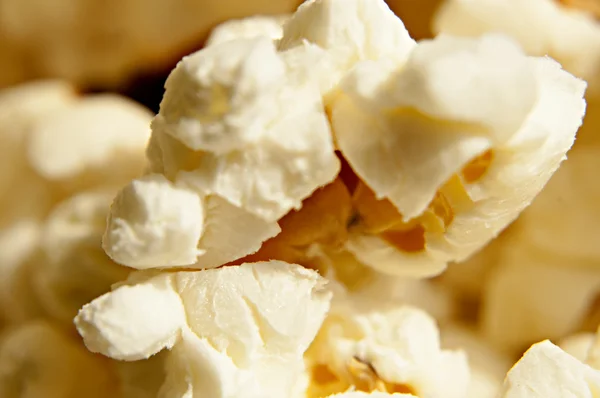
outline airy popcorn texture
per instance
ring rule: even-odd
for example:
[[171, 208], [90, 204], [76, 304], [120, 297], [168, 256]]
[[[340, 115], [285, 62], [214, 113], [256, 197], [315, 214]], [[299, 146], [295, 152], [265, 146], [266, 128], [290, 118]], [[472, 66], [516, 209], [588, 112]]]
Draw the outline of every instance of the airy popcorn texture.
[[[563, 192], [578, 209], [560, 211], [545, 197], [474, 262], [448, 278], [436, 278], [450, 262], [465, 262], [505, 230], [538, 195], [569, 152], [586, 111], [585, 82], [571, 75], [578, 66], [592, 72], [594, 56], [556, 46], [557, 56], [568, 68], [538, 53], [501, 33], [447, 36], [416, 42], [383, 0], [308, 0], [292, 15], [233, 20], [215, 28], [204, 49], [183, 58], [169, 76], [160, 112], [153, 117], [144, 109], [115, 95], [78, 95], [62, 83], [36, 83], [0, 95], [0, 150], [28, 183], [22, 185], [14, 173], [0, 173], [0, 186], [14, 190], [0, 216], [0, 301], [5, 328], [0, 345], [0, 395], [34, 397], [205, 398], [529, 398], [600, 398], [600, 310], [595, 302], [600, 286], [593, 230], [585, 226], [597, 208], [587, 190], [578, 190], [581, 176], [592, 183], [597, 145], [591, 140], [573, 152], [573, 168], [561, 170], [546, 192]], [[595, 27], [586, 14], [538, 1], [522, 8], [539, 6], [542, 21], [562, 21], [583, 44]], [[537, 229], [549, 226], [580, 237], [564, 238]], [[559, 340], [561, 349], [545, 339]]]

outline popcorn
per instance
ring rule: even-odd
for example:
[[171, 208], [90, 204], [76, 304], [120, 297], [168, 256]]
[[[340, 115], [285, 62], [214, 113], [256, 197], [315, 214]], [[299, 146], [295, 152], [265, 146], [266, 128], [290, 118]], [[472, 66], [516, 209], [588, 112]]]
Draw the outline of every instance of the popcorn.
[[103, 95], [76, 97], [71, 87], [63, 83], [50, 81], [29, 84], [8, 90], [0, 98], [0, 104], [3, 109], [0, 115], [0, 141], [2, 145], [4, 172], [0, 173], [0, 187], [5, 191], [11, 190], [12, 195], [4, 195], [0, 201], [3, 211], [0, 215], [0, 225], [8, 225], [21, 218], [41, 219], [46, 216], [52, 207], [75, 192], [100, 185], [117, 187], [142, 172], [143, 154], [149, 135], [150, 112], [129, 100], [113, 95]]
[[32, 285], [30, 277], [33, 265], [29, 260], [38, 248], [41, 232], [40, 224], [32, 221], [24, 220], [0, 231], [0, 319], [10, 323], [20, 323], [34, 318], [43, 314], [43, 309]]
[[130, 270], [111, 261], [102, 250], [100, 243], [105, 226], [106, 215], [113, 192], [87, 192], [78, 194], [59, 204], [52, 212], [43, 226], [41, 240], [41, 255], [36, 257], [34, 266], [30, 275], [34, 288], [47, 315], [65, 323], [71, 323], [81, 306], [109, 290], [111, 285], [127, 277]]
[[29, 162], [37, 173], [44, 178], [51, 181], [62, 181], [77, 180], [70, 184], [90, 186], [113, 183], [120, 184], [132, 176], [132, 169], [137, 172], [143, 168], [143, 159], [140, 155], [147, 144], [150, 131], [148, 126], [151, 114], [147, 109], [125, 98], [109, 94], [104, 94], [83, 98], [61, 112], [55, 112], [47, 117], [32, 131], [29, 141], [28, 156]]
[[545, 340], [532, 346], [515, 366], [508, 373], [501, 391], [497, 398], [557, 398], [566, 396], [579, 397], [595, 397], [600, 390], [600, 371], [595, 370], [567, 354], [549, 341]]
[[79, 397], [102, 398], [117, 395], [115, 380], [106, 361], [100, 357], [92, 355], [52, 324], [41, 321], [34, 321], [26, 324], [5, 334], [0, 344], [0, 395], [4, 398], [30, 397], [61, 398], [75, 398]]
[[556, 0], [530, 0], [524, 2], [519, 0], [447, 0], [440, 9], [433, 23], [434, 31], [448, 34], [464, 36], [477, 36], [487, 32], [499, 32], [509, 35], [517, 40], [529, 55], [540, 56], [548, 55], [557, 60], [568, 71], [593, 83], [591, 87], [595, 87], [595, 79], [600, 69], [600, 25], [590, 13], [566, 7]]
[[[524, 212], [515, 232], [522, 239], [541, 250], [570, 258], [565, 264], [570, 267], [578, 266], [578, 264], [587, 265], [588, 261], [600, 259], [600, 249], [594, 236], [597, 236], [596, 224], [589, 221], [600, 218], [600, 208], [597, 203], [600, 196], [600, 189], [596, 183], [596, 171], [600, 165], [600, 150], [594, 146], [578, 146], [570, 154], [567, 163], [555, 175], [533, 205]], [[588, 132], [596, 135], [596, 130]], [[580, 263], [579, 259], [585, 260]]]
[[[284, 233], [272, 239], [296, 212], [300, 219], [312, 211], [302, 209], [319, 192], [342, 182], [347, 192], [337, 194], [344, 208], [351, 207], [346, 229], [337, 228], [336, 245], [350, 233], [346, 248], [360, 261], [382, 272], [423, 278], [441, 273], [449, 261], [463, 261], [498, 235], [536, 196], [559, 165], [572, 144], [586, 107], [582, 97], [586, 84], [570, 76], [551, 60], [527, 58], [513, 42], [498, 36], [487, 36], [479, 40], [444, 37], [417, 45], [383, 1], [316, 0], [305, 2], [285, 24], [276, 50], [270, 37], [228, 40], [210, 46], [180, 62], [168, 79], [160, 113], [153, 122], [153, 134], [147, 151], [149, 172], [163, 175], [176, 186], [196, 191], [201, 200], [216, 198], [228, 202], [239, 214], [256, 216], [256, 234], [241, 240], [237, 251], [208, 262], [212, 249], [198, 240], [199, 231], [209, 232], [207, 225], [227, 225], [205, 206], [205, 218], [194, 216], [195, 223], [176, 251], [158, 245], [162, 257], [157, 257], [151, 235], [140, 238], [120, 231], [115, 223], [109, 223], [104, 246], [110, 256], [125, 265], [140, 268], [168, 266], [213, 267], [237, 261], [278, 259], [305, 264], [302, 252], [310, 245]], [[334, 149], [351, 167], [357, 181], [351, 188], [344, 179]], [[122, 225], [131, 224], [130, 215], [113, 207]], [[120, 256], [126, 252], [135, 253], [136, 259]], [[417, 128], [423, 132], [419, 135], [409, 133]], [[564, 113], [552, 111], [559, 106]]]
[[[330, 294], [323, 287], [324, 282], [315, 272], [293, 265], [277, 262], [264, 262], [197, 272], [158, 273], [154, 272], [133, 274], [128, 281], [84, 307], [74, 321], [88, 349], [117, 359], [132, 360], [146, 358], [166, 348], [170, 349], [167, 379], [161, 391], [162, 396], [182, 396], [186, 393], [209, 397], [273, 397], [290, 396], [304, 370], [302, 355], [314, 337], [329, 307]], [[272, 300], [272, 296], [285, 292], [278, 300]]]
[[[103, 240], [103, 245], [116, 261], [141, 267], [149, 263], [158, 266], [165, 266], [194, 263], [201, 252], [197, 249], [198, 242], [203, 232], [204, 204], [194, 192], [182, 187], [173, 186], [164, 176], [157, 174], [149, 174], [130, 183], [115, 199], [108, 221], [107, 232]], [[132, 243], [128, 245], [121, 245], [124, 240]]]
[[[201, 199], [209, 202], [205, 216], [205, 230], [208, 237], [210, 225], [214, 226], [211, 242], [226, 240], [226, 235], [215, 236], [214, 232], [234, 233], [224, 217], [232, 217], [219, 212], [219, 208], [235, 211], [248, 231], [257, 230], [240, 240], [235, 256], [220, 256], [221, 263], [199, 257], [196, 265], [190, 255], [170, 261], [167, 265], [217, 266], [255, 252], [263, 241], [274, 236], [280, 231], [276, 221], [291, 210], [300, 207], [302, 201], [318, 188], [333, 180], [339, 169], [339, 162], [334, 153], [329, 127], [318, 91], [314, 85], [296, 86], [287, 80], [285, 64], [267, 38], [250, 40], [236, 40], [210, 47], [183, 60], [170, 76], [160, 113], [153, 122], [153, 136], [148, 149], [150, 171], [163, 174], [172, 181], [195, 190]], [[109, 231], [106, 236], [113, 236], [113, 240], [104, 244], [108, 254], [117, 259], [116, 249], [136, 245], [149, 248], [149, 243], [132, 242], [129, 236]], [[135, 264], [124, 257], [119, 259], [126, 265], [138, 267], [156, 266], [155, 260], [144, 254], [148, 260], [137, 260]], [[191, 253], [198, 248], [190, 242], [184, 251]], [[127, 213], [119, 217], [127, 224]], [[204, 228], [199, 217], [197, 230]]]
[[467, 354], [471, 378], [466, 396], [468, 398], [495, 398], [498, 390], [502, 385], [504, 377], [506, 373], [512, 365], [511, 359], [505, 355], [496, 351], [493, 346], [484, 341], [477, 333], [463, 327], [454, 325], [441, 329], [441, 339], [442, 345], [445, 349], [462, 350]]
[[486, 286], [483, 292], [482, 325], [484, 334], [496, 347], [509, 351], [515, 351], [543, 338], [559, 339], [575, 332], [585, 318], [596, 296], [600, 290], [600, 276], [594, 262], [585, 264], [580, 262], [578, 267], [569, 267], [573, 259], [555, 254], [537, 250], [515, 241], [509, 241], [499, 262], [499, 266], [490, 272]]
[[205, 46], [217, 45], [231, 40], [240, 39], [249, 39], [264, 36], [276, 40], [280, 39], [283, 35], [283, 30], [282, 26], [290, 16], [285, 15], [275, 17], [259, 16], [250, 17], [242, 19], [235, 19], [224, 22], [214, 28], [211, 32], [206, 42]]
[[464, 397], [469, 380], [469, 371], [466, 358], [462, 352], [441, 350], [438, 331], [433, 319], [417, 308], [400, 304], [392, 298], [374, 300], [365, 303], [362, 299], [370, 296], [350, 293], [347, 297], [336, 293], [330, 313], [306, 355], [307, 362], [311, 368], [311, 383], [308, 390], [308, 397], [321, 397], [344, 391], [350, 388], [368, 392], [374, 391], [406, 393], [422, 396]]
[[[572, 144], [586, 106], [582, 98], [585, 84], [565, 73], [550, 59], [527, 59], [513, 43], [499, 36], [487, 36], [478, 40], [443, 37], [420, 44], [411, 54], [405, 66], [393, 68], [381, 63], [365, 63], [354, 69], [342, 84], [342, 93], [332, 107], [332, 124], [340, 150], [356, 173], [372, 192], [361, 196], [367, 211], [375, 212], [375, 205], [387, 211], [386, 225], [361, 223], [359, 219], [367, 217], [360, 214], [348, 247], [361, 261], [385, 273], [406, 273], [419, 277], [440, 274], [448, 261], [462, 261], [481, 248], [517, 217], [539, 192], [563, 159]], [[552, 120], [554, 107], [570, 110], [572, 118]], [[504, 108], [509, 119], [493, 113]], [[477, 65], [477, 74], [471, 71]], [[418, 128], [419, 134], [410, 134]]]

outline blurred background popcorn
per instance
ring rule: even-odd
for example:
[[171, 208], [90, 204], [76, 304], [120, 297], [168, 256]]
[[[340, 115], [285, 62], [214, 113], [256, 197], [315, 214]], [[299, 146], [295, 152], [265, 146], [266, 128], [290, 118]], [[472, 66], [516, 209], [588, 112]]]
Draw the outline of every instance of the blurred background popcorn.
[[[101, 245], [112, 198], [130, 181], [142, 175], [156, 145], [150, 143], [150, 122], [159, 109], [167, 76], [183, 56], [236, 37], [266, 36], [277, 41], [282, 33], [281, 26], [303, 1], [297, 0], [0, 0], [0, 397], [91, 397], [154, 398], [165, 381], [165, 352], [139, 362], [121, 362], [88, 352], [71, 321], [81, 306], [110, 291], [112, 285], [127, 278], [132, 270], [107, 257]], [[499, 237], [465, 261], [449, 266], [441, 275], [425, 280], [382, 276], [366, 268], [353, 257], [315, 256], [314, 268], [329, 278], [335, 295], [332, 310], [305, 360], [310, 366], [333, 377], [334, 390], [352, 384], [352, 369], [327, 369], [326, 362], [345, 364], [354, 359], [354, 351], [335, 351], [336, 344], [366, 345], [349, 331], [376, 321], [372, 314], [389, 318], [388, 328], [406, 332], [407, 339], [418, 340], [422, 330], [429, 331], [427, 347], [435, 351], [424, 367], [450, 354], [453, 362], [438, 366], [421, 385], [396, 374], [401, 392], [438, 397], [495, 398], [511, 365], [534, 343], [548, 339], [579, 361], [600, 370], [600, 177], [600, 0], [387, 0], [388, 7], [403, 21], [412, 38], [420, 42], [441, 35], [475, 37], [494, 32], [513, 38], [529, 56], [548, 56], [559, 62], [567, 71], [588, 82], [586, 116], [568, 158], [534, 202]], [[453, 368], [456, 391], [443, 395], [445, 366]], [[318, 398], [330, 390], [320, 381], [310, 380], [313, 396]], [[396, 351], [409, 350], [386, 334], [372, 346], [397, 344]], [[416, 331], [397, 320], [415, 318], [427, 326]], [[296, 231], [304, 224], [289, 222]], [[536, 349], [555, 350], [544, 344]]]

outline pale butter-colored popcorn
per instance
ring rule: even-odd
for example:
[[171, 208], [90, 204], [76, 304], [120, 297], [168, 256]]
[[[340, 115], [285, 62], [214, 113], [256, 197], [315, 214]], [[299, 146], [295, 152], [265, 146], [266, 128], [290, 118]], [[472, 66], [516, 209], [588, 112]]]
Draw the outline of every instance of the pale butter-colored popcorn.
[[4, 192], [10, 191], [12, 195], [2, 195], [0, 202], [2, 209], [0, 216], [0, 225], [7, 225], [21, 218], [40, 219], [46, 216], [54, 204], [80, 190], [98, 186], [119, 186], [142, 172], [145, 146], [149, 137], [151, 113], [134, 102], [115, 95], [94, 95], [77, 97], [70, 86], [64, 83], [48, 81], [31, 83], [0, 92], [0, 147], [2, 171], [0, 175], [0, 189]]
[[[553, 177], [531, 207], [522, 214], [515, 232], [519, 240], [526, 241], [531, 245], [548, 252], [567, 257], [571, 259], [564, 266], [575, 267], [579, 264], [586, 267], [590, 259], [597, 261], [600, 257], [600, 249], [596, 237], [600, 234], [600, 230], [597, 223], [590, 220], [600, 220], [600, 186], [597, 182], [597, 171], [600, 167], [600, 146], [576, 146], [570, 154], [566, 163]], [[595, 135], [598, 131], [586, 131]]]
[[[600, 274], [594, 261], [583, 262], [578, 259], [540, 250], [529, 246], [516, 238], [509, 241], [499, 259], [498, 266], [488, 274], [483, 291], [481, 314], [481, 322], [484, 335], [499, 349], [511, 352], [520, 350], [535, 342], [545, 338], [559, 339], [578, 331], [591, 309], [600, 290]], [[577, 267], [570, 266], [574, 263], [578, 263]]]
[[114, 191], [85, 192], [75, 195], [55, 207], [42, 227], [40, 254], [34, 258], [29, 277], [32, 281], [35, 292], [47, 316], [65, 323], [71, 323], [73, 318], [82, 306], [96, 297], [110, 290], [111, 285], [126, 278], [130, 270], [111, 261], [101, 248], [101, 238], [106, 225], [106, 217]]
[[311, 381], [308, 391], [308, 397], [321, 397], [351, 389], [369, 392], [373, 391], [407, 393], [422, 397], [465, 397], [469, 381], [469, 370], [466, 357], [461, 351], [441, 350], [438, 329], [433, 319], [423, 311], [394, 300], [377, 300], [368, 304], [363, 303], [362, 294], [342, 296], [335, 293], [330, 312], [316, 338], [306, 355], [306, 361], [311, 370]]
[[504, 382], [503, 388], [497, 396], [499, 398], [561, 398], [565, 397], [582, 398], [596, 398], [600, 392], [600, 370], [596, 370], [582, 363], [575, 358], [566, 353], [549, 341], [545, 340], [532, 346], [508, 373]]
[[42, 229], [39, 223], [29, 220], [22, 220], [2, 230], [0, 234], [0, 319], [8, 324], [21, 323], [33, 318], [43, 315], [44, 311], [32, 284], [31, 275], [35, 265], [30, 260], [39, 247]]
[[99, 398], [118, 396], [116, 381], [107, 360], [90, 353], [67, 333], [52, 324], [41, 321], [34, 321], [6, 332], [0, 341], [0, 396], [4, 398], [78, 398], [82, 397]]
[[[332, 181], [339, 170], [339, 161], [335, 155], [329, 127], [318, 87], [310, 82], [302, 84], [291, 77], [284, 58], [277, 52], [271, 40], [263, 38], [233, 40], [211, 46], [182, 60], [169, 77], [160, 113], [153, 122], [153, 134], [148, 149], [149, 171], [162, 174], [179, 187], [195, 191], [204, 206], [204, 217], [195, 217], [196, 228], [187, 228], [189, 233], [179, 247], [183, 254], [175, 259], [172, 246], [154, 247], [153, 256], [137, 248], [151, 247], [149, 236], [133, 236], [115, 229], [136, 228], [128, 224], [143, 224], [144, 220], [132, 220], [133, 215], [119, 209], [119, 199], [114, 204], [111, 217], [119, 219], [119, 223], [110, 221], [104, 244], [105, 250], [115, 261], [137, 268], [172, 266], [214, 267], [255, 252], [264, 240], [274, 236], [280, 231], [277, 221], [292, 209], [300, 208], [302, 201], [320, 187]], [[242, 235], [236, 250], [224, 251], [222, 247], [228, 235]], [[135, 260], [126, 253], [135, 250], [138, 254]], [[165, 210], [172, 205], [164, 195]], [[157, 232], [167, 237], [170, 230]], [[164, 189], [169, 190], [169, 183], [163, 181]], [[232, 218], [239, 226], [231, 225]]]
[[463, 36], [478, 36], [487, 32], [503, 33], [515, 38], [523, 47], [528, 54], [538, 56], [549, 55], [558, 61], [568, 71], [591, 82], [594, 89], [600, 69], [600, 24], [593, 15], [582, 10], [565, 6], [556, 0], [445, 0], [433, 22], [434, 32]]
[[573, 142], [585, 109], [583, 94], [586, 84], [561, 70], [560, 65], [549, 59], [526, 57], [512, 41], [497, 35], [473, 39], [442, 36], [432, 41], [424, 41], [411, 53], [405, 65], [369, 62], [358, 65], [342, 84], [342, 92], [332, 106], [332, 124], [338, 148], [366, 186], [356, 199], [362, 206], [348, 247], [361, 261], [387, 273], [409, 272], [418, 277], [440, 273], [448, 261], [464, 260], [497, 236], [536, 196], [562, 161]]
[[230, 19], [260, 14], [275, 15], [292, 11], [302, 0], [227, 0], [216, 2], [212, 0], [92, 0], [57, 0], [50, 4], [42, 0], [0, 0], [0, 87], [40, 77], [62, 78], [87, 87], [114, 87], [121, 86], [140, 74], [160, 72], [171, 65], [183, 54], [200, 47], [210, 30], [217, 24]]
[[273, 17], [265, 16], [257, 16], [240, 19], [233, 19], [222, 23], [214, 28], [211, 32], [206, 42], [205, 46], [220, 44], [227, 41], [244, 38], [268, 37], [274, 40], [280, 39], [283, 35], [283, 29], [282, 25], [286, 22], [289, 17], [287, 14]]
[[474, 331], [455, 324], [441, 329], [441, 344], [444, 349], [462, 350], [466, 353], [468, 360], [471, 377], [466, 398], [495, 398], [502, 384], [506, 373], [510, 368], [512, 364], [512, 358], [499, 352]]
[[147, 358], [165, 348], [170, 349], [167, 367], [167, 378], [160, 392], [159, 397], [264, 397], [301, 396], [304, 367], [302, 355], [316, 334], [328, 310], [331, 294], [324, 289], [324, 280], [315, 272], [297, 266], [279, 262], [265, 262], [191, 272], [154, 272], [134, 274], [129, 280], [83, 307], [74, 321], [89, 350], [122, 360], [135, 360]]

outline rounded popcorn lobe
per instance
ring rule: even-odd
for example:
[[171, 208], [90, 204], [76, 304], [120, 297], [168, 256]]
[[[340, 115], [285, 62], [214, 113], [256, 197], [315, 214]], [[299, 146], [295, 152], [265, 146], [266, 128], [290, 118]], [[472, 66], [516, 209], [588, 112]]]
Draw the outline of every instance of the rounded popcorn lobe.
[[[416, 396], [436, 396], [440, 394], [450, 397], [465, 397], [469, 376], [466, 358], [461, 352], [441, 351], [438, 331], [433, 319], [423, 312], [411, 306], [393, 305], [380, 309], [375, 301], [370, 306], [356, 307], [342, 298], [338, 303], [334, 300], [331, 311], [306, 356], [307, 363], [311, 366], [311, 383], [308, 390], [308, 397], [320, 397], [353, 389], [366, 392], [380, 391], [390, 393], [404, 393]], [[352, 293], [347, 297], [352, 299]]]
[[331, 52], [343, 62], [344, 68], [349, 69], [357, 60], [376, 59], [393, 54], [400, 59], [411, 50], [415, 44], [414, 40], [410, 38], [401, 20], [396, 17], [383, 0], [310, 0], [303, 3], [284, 26], [283, 36], [279, 43], [279, 49], [284, 50], [300, 45], [303, 41], [307, 41]]
[[116, 381], [107, 361], [88, 352], [60, 328], [43, 321], [32, 321], [24, 324], [6, 333], [0, 341], [0, 395], [4, 398], [30, 398], [39, 397], [58, 398], [83, 396], [95, 398], [117, 395]]
[[103, 241], [103, 247], [112, 259], [119, 263], [140, 269], [154, 267], [194, 264], [201, 251], [197, 248], [203, 232], [205, 212], [204, 203], [196, 193], [184, 187], [175, 186], [163, 176], [158, 174], [150, 174], [133, 181], [119, 193], [112, 204]]
[[[594, 19], [593, 13], [599, 11], [593, 1], [578, 7], [569, 6], [561, 3], [570, 3], [570, 1], [546, 0], [535, 0], [523, 2], [518, 0], [448, 0], [443, 3], [433, 21], [433, 30], [439, 33], [473, 37], [490, 32], [503, 33], [516, 39], [528, 54], [535, 56], [550, 56], [560, 62], [565, 69], [578, 76], [590, 81], [592, 89], [596, 92], [596, 79], [600, 66], [600, 23]], [[576, 0], [571, 3], [580, 2]]]
[[[158, 136], [154, 141], [158, 148], [152, 150], [150, 161], [160, 163], [150, 168], [154, 170], [163, 169], [171, 179], [182, 179], [202, 193], [218, 195], [235, 206], [272, 223], [296, 207], [315, 190], [333, 180], [339, 169], [339, 162], [335, 155], [331, 136], [317, 83], [295, 81], [286, 67], [285, 61], [276, 51], [272, 41], [265, 38], [234, 40], [207, 48], [184, 59], [169, 77], [160, 113], [153, 122], [153, 135], [168, 135], [176, 140]], [[184, 156], [174, 156], [176, 152]]]
[[547, 340], [545, 340], [532, 346], [507, 374], [503, 387], [497, 396], [501, 398], [538, 398], [546, 397], [550, 398], [567, 396], [580, 397], [593, 397], [600, 389], [600, 372], [582, 363]]
[[84, 97], [72, 106], [47, 117], [33, 129], [29, 142], [28, 157], [31, 165], [38, 174], [49, 180], [66, 180], [76, 178], [87, 181], [88, 186], [98, 181], [107, 185], [112, 178], [118, 184], [132, 176], [132, 170], [139, 172], [142, 168], [140, 153], [143, 153], [150, 135], [149, 123], [152, 115], [150, 111], [131, 101], [115, 95], [106, 94], [96, 96]]
[[132, 274], [125, 283], [114, 287], [112, 291], [84, 306], [75, 320], [78, 330], [89, 349], [117, 359], [134, 360], [148, 357], [165, 348], [169, 349], [166, 368], [167, 376], [159, 396], [182, 396], [186, 393], [204, 396], [229, 398], [299, 396], [305, 369], [303, 354], [315, 336], [329, 308], [331, 294], [325, 287], [325, 280], [315, 272], [296, 265], [273, 261], [190, 272], [143, 272]]
[[[571, 146], [585, 110], [583, 95], [585, 84], [563, 71], [552, 60], [527, 58], [510, 40], [497, 36], [470, 39], [443, 36], [421, 43], [410, 55], [406, 63], [395, 67], [389, 62], [362, 62], [341, 83], [342, 91], [332, 104], [332, 125], [338, 147], [361, 182], [352, 193], [357, 213], [347, 247], [358, 259], [382, 272], [422, 277], [439, 274], [449, 261], [463, 261], [498, 235], [536, 196], [557, 168]], [[569, 118], [557, 117], [552, 123], [553, 109], [570, 109]]]
[[137, 360], [147, 358], [166, 347], [172, 347], [178, 339], [180, 330], [185, 324], [185, 313], [179, 296], [172, 289], [172, 282], [168, 273], [158, 276], [147, 283], [130, 286], [126, 285], [118, 288], [113, 292], [104, 294], [82, 308], [75, 319], [75, 324], [86, 345], [90, 351], [100, 353], [119, 360]]

